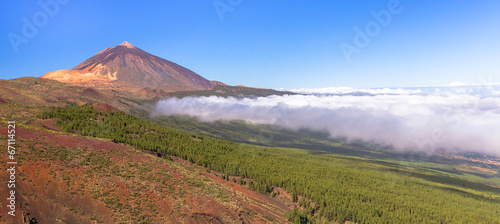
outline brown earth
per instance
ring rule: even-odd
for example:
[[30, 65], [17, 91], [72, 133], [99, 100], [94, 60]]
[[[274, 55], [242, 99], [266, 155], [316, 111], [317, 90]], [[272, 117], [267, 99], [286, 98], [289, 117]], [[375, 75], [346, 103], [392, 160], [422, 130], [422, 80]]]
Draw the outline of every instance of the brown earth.
[[52, 80], [29, 77], [7, 80], [0, 80], [0, 97], [1, 101], [0, 105], [10, 105], [13, 107], [29, 107], [52, 106], [60, 106], [88, 104], [103, 103], [107, 104], [121, 111], [128, 111], [132, 108], [138, 106], [140, 102], [129, 95], [113, 90], [99, 90], [94, 88], [75, 86]]
[[[155, 103], [155, 99], [164, 96], [164, 91], [146, 88], [143, 94], [133, 94], [112, 90], [106, 90], [72, 85], [52, 80], [28, 77], [9, 80], [0, 80], [0, 139], [2, 149], [7, 147], [7, 121], [16, 120], [16, 161], [16, 217], [8, 216], [6, 206], [9, 188], [3, 183], [0, 188], [0, 223], [22, 223], [28, 220], [35, 220], [39, 223], [286, 223], [286, 214], [295, 206], [285, 192], [276, 197], [272, 198], [221, 178], [222, 175], [192, 164], [184, 160], [137, 149], [105, 139], [95, 139], [62, 133], [56, 123], [56, 119], [41, 120], [36, 117], [41, 111], [52, 110], [46, 106], [90, 105], [99, 110], [114, 110], [128, 113], [136, 108]], [[0, 169], [6, 171], [8, 158], [6, 154], [0, 158]], [[8, 172], [0, 172], [0, 180], [8, 181], [9, 176]], [[220, 85], [216, 88], [231, 88]]]
[[92, 105], [93, 108], [100, 111], [109, 111], [107, 110], [116, 111], [121, 111], [107, 104], [103, 103], [96, 103]]
[[[40, 223], [183, 223], [286, 223], [286, 215], [291, 209], [282, 202], [220, 178], [215, 174], [178, 158], [167, 159], [121, 144], [117, 144], [104, 139], [95, 139], [68, 135], [42, 129], [57, 130], [54, 119], [41, 122], [31, 122], [37, 126], [16, 126], [16, 150], [18, 163], [16, 167], [16, 218], [7, 216], [6, 206], [0, 208], [0, 223], [22, 223], [23, 216], [36, 219]], [[1, 185], [0, 190], [0, 202], [5, 205], [8, 192], [7, 185]], [[0, 128], [2, 147], [6, 148], [7, 136], [6, 124]], [[5, 171], [7, 167], [7, 157], [2, 155], [1, 169]], [[0, 179], [8, 180], [8, 172], [0, 172]]]

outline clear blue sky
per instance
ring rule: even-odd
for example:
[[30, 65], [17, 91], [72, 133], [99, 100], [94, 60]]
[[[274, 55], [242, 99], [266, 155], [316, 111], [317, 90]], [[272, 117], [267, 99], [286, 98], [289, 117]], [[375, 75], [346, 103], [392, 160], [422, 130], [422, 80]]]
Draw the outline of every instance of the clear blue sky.
[[[71, 68], [102, 50], [126, 41], [150, 53], [182, 65], [211, 80], [218, 80], [229, 84], [271, 88], [312, 88], [336, 86], [364, 87], [400, 87], [445, 84], [457, 81], [468, 83], [478, 83], [479, 78], [489, 75], [500, 79], [500, 1], [491, 0], [479, 1], [462, 1], [400, 0], [400, 13], [391, 14], [391, 20], [387, 26], [380, 26], [380, 32], [372, 31], [376, 35], [347, 61], [340, 47], [342, 42], [354, 46], [355, 26], [364, 31], [366, 24], [373, 24], [372, 11], [388, 10], [389, 0], [369, 1], [341, 0], [300, 1], [296, 0], [284, 1], [244, 0], [232, 7], [229, 0], [182, 0], [148, 1], [88, 0], [82, 1], [70, 0], [66, 5], [59, 4], [59, 11], [45, 21], [43, 8], [34, 1], [1, 1], [0, 6], [0, 78], [7, 79], [25, 76], [40, 76], [51, 71]], [[18, 44], [17, 54], [9, 39], [9, 32], [23, 37], [23, 17], [32, 23], [34, 16], [42, 26], [33, 37], [26, 37], [27, 43]], [[222, 22], [214, 6], [214, 2], [231, 7], [232, 11], [225, 11]]]

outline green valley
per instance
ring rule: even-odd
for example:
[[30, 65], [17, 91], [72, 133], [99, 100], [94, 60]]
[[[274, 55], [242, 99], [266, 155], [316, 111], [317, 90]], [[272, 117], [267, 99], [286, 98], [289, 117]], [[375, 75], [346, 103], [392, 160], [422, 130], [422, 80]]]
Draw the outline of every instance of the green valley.
[[109, 111], [99, 111], [89, 106], [52, 108], [39, 115], [44, 119], [54, 118], [58, 119], [57, 125], [64, 131], [92, 137], [110, 139], [117, 143], [124, 143], [142, 149], [182, 158], [206, 168], [222, 173], [225, 179], [234, 181], [270, 196], [276, 196], [278, 188], [290, 193], [293, 201], [301, 205], [288, 214], [289, 220], [295, 223], [316, 223], [325, 221], [369, 223], [500, 223], [500, 188], [479, 182], [498, 176], [480, 178], [475, 176], [475, 181], [461, 177], [437, 166], [432, 166], [430, 162], [406, 163], [393, 159], [378, 159], [293, 148], [273, 147], [237, 143], [205, 136], [185, 133], [151, 123], [121, 112]]

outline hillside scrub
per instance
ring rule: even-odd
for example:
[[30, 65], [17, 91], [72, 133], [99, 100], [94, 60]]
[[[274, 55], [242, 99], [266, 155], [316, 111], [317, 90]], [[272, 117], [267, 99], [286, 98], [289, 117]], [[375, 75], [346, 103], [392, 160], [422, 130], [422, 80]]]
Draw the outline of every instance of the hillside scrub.
[[[336, 222], [350, 221], [363, 223], [500, 223], [500, 189], [433, 172], [413, 169], [399, 165], [354, 157], [334, 155], [314, 155], [307, 151], [298, 149], [264, 147], [241, 144], [203, 136], [187, 134], [147, 122], [121, 112], [111, 111], [97, 111], [89, 106], [74, 107], [55, 108], [39, 115], [42, 119], [55, 118], [59, 119], [57, 125], [64, 131], [92, 137], [111, 139], [115, 142], [128, 144], [138, 148], [179, 157], [207, 168], [231, 176], [239, 176], [250, 180], [246, 184], [249, 188], [269, 195], [275, 194], [274, 187], [282, 188], [294, 195], [301, 205], [299, 209], [288, 214], [289, 220], [295, 223], [318, 223], [321, 216]], [[305, 197], [309, 200], [299, 200]]]

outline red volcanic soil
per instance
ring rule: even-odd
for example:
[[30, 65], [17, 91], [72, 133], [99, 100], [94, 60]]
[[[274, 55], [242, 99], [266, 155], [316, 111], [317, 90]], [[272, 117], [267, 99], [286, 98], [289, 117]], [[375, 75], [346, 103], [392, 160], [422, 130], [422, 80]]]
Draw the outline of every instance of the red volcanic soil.
[[223, 85], [221, 86], [226, 86], [228, 85], [224, 83], [219, 81], [209, 81], [212, 86]]
[[121, 111], [107, 104], [103, 103], [96, 103], [92, 105], [93, 108], [97, 110], [104, 111], [113, 110], [111, 111], [116, 111], [120, 112]]
[[0, 104], [7, 104], [13, 101], [10, 100], [1, 98], [0, 98]]
[[245, 88], [252, 89], [263, 90], [265, 90], [261, 88], [251, 87], [246, 86], [242, 85], [237, 85], [235, 87]]
[[[282, 202], [220, 178], [213, 173], [179, 158], [156, 155], [124, 145], [105, 140], [74, 136], [40, 129], [58, 130], [54, 120], [30, 122], [38, 127], [16, 127], [16, 159], [18, 163], [16, 167], [16, 217], [7, 216], [7, 207], [0, 206], [0, 223], [22, 223], [23, 218], [35, 219], [39, 223], [138, 223], [142, 222], [161, 223], [265, 223], [269, 222], [286, 223], [286, 215], [291, 209]], [[0, 199], [4, 205], [8, 194], [7, 184], [0, 186]], [[0, 129], [2, 147], [6, 148], [7, 136], [7, 128], [3, 125]], [[7, 170], [7, 156], [1, 156], [0, 169]], [[8, 180], [8, 172], [0, 172], [0, 180]], [[99, 107], [109, 108], [105, 105], [95, 105]]]

